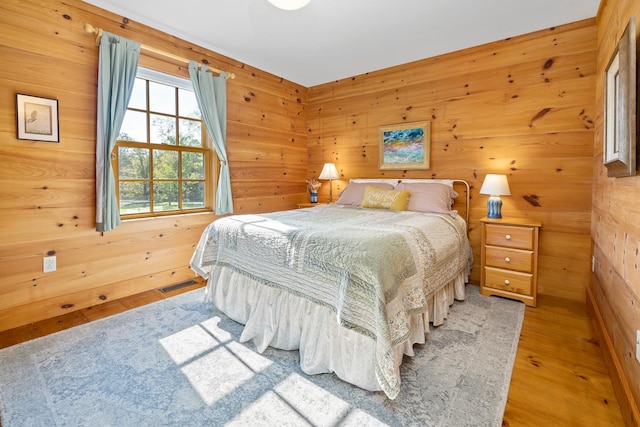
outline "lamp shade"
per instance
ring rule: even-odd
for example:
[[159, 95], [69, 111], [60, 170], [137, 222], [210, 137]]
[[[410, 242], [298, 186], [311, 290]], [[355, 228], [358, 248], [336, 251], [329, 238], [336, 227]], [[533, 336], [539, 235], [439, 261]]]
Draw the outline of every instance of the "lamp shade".
[[325, 163], [321, 172], [318, 178], [319, 179], [324, 180], [328, 180], [339, 179], [339, 175], [336, 167], [334, 163]]
[[278, 8], [285, 10], [295, 10], [300, 9], [307, 5], [312, 0], [268, 0], [269, 3]]
[[508, 182], [506, 175], [498, 174], [486, 174], [483, 184], [480, 190], [480, 194], [485, 194], [497, 196], [506, 195], [510, 195], [510, 190]]

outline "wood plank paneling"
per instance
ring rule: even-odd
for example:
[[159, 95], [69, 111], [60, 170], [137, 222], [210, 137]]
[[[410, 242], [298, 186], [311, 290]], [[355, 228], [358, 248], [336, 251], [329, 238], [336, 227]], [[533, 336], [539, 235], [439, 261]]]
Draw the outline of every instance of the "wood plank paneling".
[[[0, 330], [6, 329], [180, 281], [196, 276], [188, 267], [193, 250], [205, 226], [215, 218], [213, 213], [130, 221], [103, 236], [95, 230], [95, 130], [98, 53], [93, 37], [85, 35], [83, 27], [85, 23], [171, 53], [235, 73], [236, 79], [227, 81], [228, 125], [227, 143], [236, 212], [247, 213], [292, 208], [306, 199], [307, 159], [307, 89], [224, 56], [78, 0], [5, 0], [0, 5], [0, 113], [0, 272]], [[59, 104], [61, 140], [58, 144], [16, 140], [15, 96], [16, 92], [58, 99]], [[169, 59], [143, 53], [140, 65], [188, 78], [187, 66]], [[42, 274], [42, 256], [57, 255], [57, 272]]]
[[[636, 359], [636, 331], [640, 330], [640, 211], [637, 200], [640, 196], [640, 176], [617, 178], [608, 178], [602, 160], [604, 125], [604, 79], [596, 79], [596, 112], [593, 166], [594, 170], [594, 182], [591, 236], [595, 261], [595, 268], [589, 294], [593, 297], [594, 312], [600, 316], [598, 320], [604, 335], [605, 354], [610, 362], [612, 374], [627, 425], [640, 425], [640, 365]], [[598, 40], [597, 75], [601, 77], [631, 16], [636, 16], [636, 41], [640, 36], [640, 3], [636, 0], [602, 0], [598, 14]]]
[[[475, 231], [479, 219], [486, 215], [486, 196], [478, 194], [486, 173], [508, 173], [512, 196], [503, 198], [503, 215], [540, 219], [543, 224], [540, 240], [539, 289], [541, 293], [584, 301], [590, 266], [590, 244], [589, 239], [593, 162], [593, 143], [596, 113], [594, 88], [596, 79], [597, 27], [594, 18], [406, 64], [309, 88], [308, 112], [309, 118], [309, 178], [316, 177], [324, 162], [334, 161], [342, 178], [333, 187], [343, 188], [349, 178], [362, 177], [427, 178], [433, 177], [466, 179], [471, 185], [471, 240], [476, 260], [471, 279], [479, 281], [479, 233]], [[431, 168], [427, 171], [379, 171], [378, 166], [378, 126], [423, 120], [431, 120]], [[329, 189], [323, 186], [319, 196], [326, 197]]]

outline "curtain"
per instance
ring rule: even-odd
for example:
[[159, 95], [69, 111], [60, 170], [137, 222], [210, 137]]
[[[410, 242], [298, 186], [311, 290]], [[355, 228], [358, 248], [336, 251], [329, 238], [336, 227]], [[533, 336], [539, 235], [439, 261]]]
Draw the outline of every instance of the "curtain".
[[207, 66], [203, 65], [199, 68], [198, 64], [194, 61], [189, 62], [189, 73], [198, 104], [209, 135], [213, 141], [214, 147], [220, 162], [220, 171], [215, 198], [216, 202], [215, 213], [219, 215], [233, 213], [233, 206], [228, 161], [226, 151], [226, 119], [227, 115], [226, 76], [226, 72], [221, 72], [219, 77], [213, 76], [208, 70]]
[[96, 169], [96, 230], [102, 232], [111, 230], [121, 223], [117, 199], [115, 179], [111, 163], [111, 157], [134, 86], [140, 54], [140, 44], [103, 31], [99, 52], [97, 123]]

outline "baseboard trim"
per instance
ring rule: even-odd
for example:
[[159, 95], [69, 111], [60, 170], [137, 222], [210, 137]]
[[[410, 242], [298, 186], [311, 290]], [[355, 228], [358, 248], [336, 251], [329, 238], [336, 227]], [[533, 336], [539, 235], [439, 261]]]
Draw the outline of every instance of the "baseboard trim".
[[637, 427], [640, 423], [640, 411], [631, 392], [631, 389], [622, 369], [621, 365], [617, 357], [612, 343], [603, 320], [602, 315], [590, 287], [587, 287], [587, 309], [592, 318], [594, 330], [600, 343], [604, 359], [609, 371], [615, 393], [626, 425], [630, 427]]

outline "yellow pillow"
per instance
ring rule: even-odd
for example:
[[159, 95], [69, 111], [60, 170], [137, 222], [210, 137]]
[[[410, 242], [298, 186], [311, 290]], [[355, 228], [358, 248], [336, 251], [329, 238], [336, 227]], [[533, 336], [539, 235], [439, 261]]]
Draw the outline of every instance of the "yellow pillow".
[[411, 192], [407, 190], [388, 190], [370, 186], [366, 186], [364, 195], [361, 204], [362, 207], [369, 208], [389, 209], [391, 210], [402, 211], [406, 210]]

